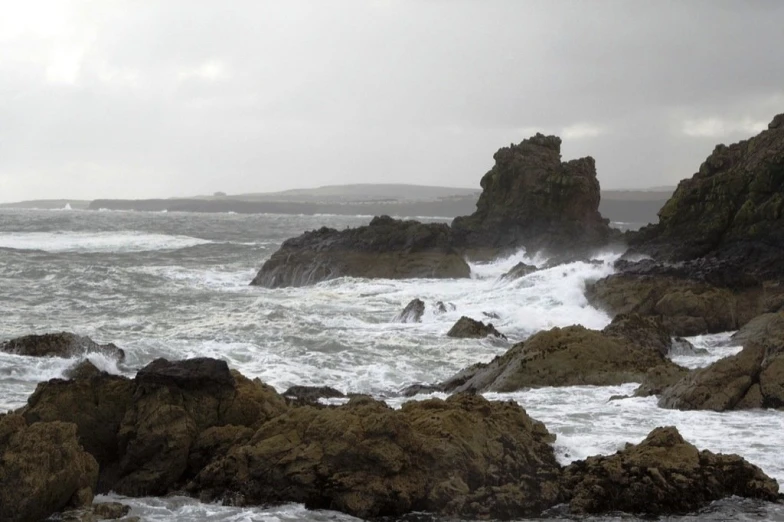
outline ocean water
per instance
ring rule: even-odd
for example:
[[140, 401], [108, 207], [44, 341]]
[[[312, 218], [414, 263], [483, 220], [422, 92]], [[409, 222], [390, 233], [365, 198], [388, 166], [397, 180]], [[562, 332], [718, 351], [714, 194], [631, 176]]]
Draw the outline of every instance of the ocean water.
[[[345, 392], [368, 393], [399, 407], [403, 400], [396, 393], [408, 384], [438, 382], [470, 364], [487, 361], [538, 330], [575, 324], [601, 329], [611, 318], [588, 304], [583, 293], [585, 282], [610, 275], [616, 254], [598, 254], [599, 263], [574, 263], [540, 271], [512, 282], [499, 277], [520, 260], [542, 266], [546, 259], [521, 253], [492, 263], [472, 265], [472, 279], [391, 281], [344, 278], [305, 288], [272, 290], [247, 286], [263, 262], [285, 239], [324, 225], [341, 229], [366, 224], [370, 216], [301, 216], [118, 212], [0, 210], [0, 340], [27, 334], [66, 330], [91, 337], [98, 342], [114, 342], [127, 351], [127, 360], [121, 366], [96, 354], [88, 357], [103, 370], [130, 376], [154, 358], [220, 357], [249, 377], [259, 377], [281, 391], [293, 384], [333, 386]], [[784, 423], [784, 412], [768, 411], [718, 413], [669, 411], [657, 408], [655, 398], [608, 399], [633, 392], [634, 384], [624, 386], [547, 388], [508, 394], [487, 394], [488, 399], [514, 399], [558, 436], [554, 448], [562, 463], [592, 455], [613, 453], [627, 442], [638, 442], [655, 426], [675, 425], [687, 439], [704, 449], [742, 455], [780, 481], [784, 481], [784, 456], [780, 450]], [[185, 497], [124, 499], [143, 520], [233, 521], [358, 520], [339, 513], [307, 511], [300, 505], [245, 509], [200, 503]], [[38, 359], [0, 353], [0, 412], [22, 406], [39, 381], [61, 376], [76, 360], [54, 358]], [[779, 505], [729, 500], [682, 520], [784, 520], [784, 510]], [[444, 334], [461, 315], [492, 321], [510, 340], [449, 340]], [[709, 355], [676, 358], [677, 362], [695, 368], [739, 351], [728, 343], [729, 333], [691, 339], [696, 345], [708, 349]], [[428, 306], [422, 324], [395, 323], [395, 317], [412, 298], [422, 298]], [[440, 300], [454, 305], [454, 310], [436, 315], [433, 304]], [[585, 520], [630, 520], [618, 517]]]

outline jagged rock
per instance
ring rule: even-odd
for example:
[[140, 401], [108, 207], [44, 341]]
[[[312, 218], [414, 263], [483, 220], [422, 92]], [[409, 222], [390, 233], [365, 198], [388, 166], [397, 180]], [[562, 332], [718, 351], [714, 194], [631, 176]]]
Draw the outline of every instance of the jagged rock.
[[442, 301], [438, 301], [435, 306], [436, 313], [441, 314], [456, 310], [456, 306], [452, 303], [445, 303]]
[[421, 319], [425, 312], [425, 302], [417, 298], [409, 302], [400, 314], [395, 318], [396, 322], [411, 323], [421, 322]]
[[530, 253], [542, 249], [555, 252], [589, 249], [604, 245], [614, 233], [599, 212], [600, 190], [594, 159], [589, 157], [563, 162], [560, 154], [561, 138], [538, 134], [515, 145], [501, 148], [494, 155], [495, 165], [481, 180], [482, 191], [474, 214], [456, 218], [452, 225], [457, 246], [470, 251], [484, 251], [495, 254], [525, 246]]
[[511, 269], [501, 276], [502, 279], [512, 280], [521, 278], [530, 274], [537, 271], [538, 269], [536, 266], [527, 264], [520, 262]]
[[670, 352], [670, 356], [685, 356], [706, 355], [709, 353], [707, 349], [698, 349], [687, 339], [680, 337], [675, 337], [672, 341]]
[[252, 381], [229, 369], [223, 361], [200, 359], [171, 362], [159, 359], [142, 368], [133, 380], [104, 373], [86, 380], [67, 381], [56, 379], [40, 384], [20, 412], [30, 424], [58, 420], [73, 422], [78, 428], [79, 442], [100, 464], [99, 492], [113, 491], [130, 496], [163, 494], [174, 489], [199, 470], [189, 469], [189, 455], [203, 444], [204, 431], [216, 426], [255, 427], [288, 409], [285, 400], [270, 387], [257, 380]]
[[651, 316], [642, 316], [638, 314], [618, 314], [610, 324], [601, 331], [605, 334], [614, 337], [622, 338], [631, 341], [635, 347], [654, 351], [663, 356], [667, 356], [671, 349], [673, 341], [669, 332], [660, 318]]
[[9, 340], [0, 344], [0, 351], [21, 355], [37, 357], [58, 357], [69, 358], [83, 356], [92, 353], [99, 353], [120, 361], [124, 360], [125, 354], [123, 350], [111, 343], [100, 345], [85, 336], [78, 336], [72, 333], [61, 332], [38, 335], [29, 335]]
[[784, 279], [784, 129], [779, 123], [784, 115], [777, 115], [767, 129], [754, 137], [729, 146], [718, 145], [692, 178], [681, 181], [672, 197], [659, 212], [659, 223], [649, 226], [630, 236], [629, 241], [635, 252], [651, 255], [658, 260], [674, 262], [705, 258], [717, 259], [724, 263], [726, 272], [753, 276], [761, 281]]
[[656, 321], [636, 320], [637, 329], [632, 329], [629, 322], [622, 328], [609, 328], [602, 332], [587, 329], [581, 326], [573, 326], [540, 332], [521, 343], [515, 345], [503, 355], [486, 364], [478, 364], [463, 370], [443, 383], [441, 387], [446, 391], [509, 392], [532, 387], [582, 385], [615, 385], [628, 382], [641, 382], [652, 368], [677, 366], [663, 356], [661, 347], [639, 342], [641, 338], [647, 341], [653, 338], [660, 325]]
[[665, 276], [653, 276], [619, 273], [607, 277], [586, 286], [586, 296], [591, 304], [612, 314], [634, 313], [646, 316], [660, 316], [665, 327], [675, 336], [689, 336], [734, 330], [759, 313], [766, 306], [763, 287], [738, 292], [691, 280]]
[[732, 337], [730, 342], [734, 345], [746, 346], [751, 343], [761, 344], [770, 350], [776, 351], [780, 351], [784, 350], [784, 312], [780, 312], [774, 313], [769, 313], [758, 316], [748, 322], [737, 332]]
[[769, 351], [763, 344], [748, 343], [740, 353], [720, 360], [707, 367], [693, 371], [663, 392], [659, 401], [659, 406], [672, 409], [691, 410], [695, 409], [721, 411], [737, 409], [762, 408], [784, 408], [784, 354]]
[[444, 391], [437, 385], [423, 384], [419, 383], [408, 386], [404, 388], [399, 392], [401, 396], [408, 397], [412, 397], [416, 395], [423, 394], [429, 394], [437, 392]]
[[98, 462], [78, 444], [76, 425], [63, 422], [45, 422], [28, 425], [22, 416], [15, 414], [0, 415], [0, 520], [11, 522], [30, 522], [42, 520], [57, 512], [70, 508], [76, 508], [91, 504], [98, 476]]
[[64, 375], [65, 379], [80, 380], [90, 379], [95, 376], [98, 376], [103, 372], [95, 366], [90, 360], [84, 360], [76, 364], [65, 370]]
[[495, 329], [492, 323], [486, 325], [483, 322], [477, 321], [463, 315], [447, 333], [447, 336], [455, 338], [482, 338], [492, 336], [506, 339], [506, 337]]
[[562, 484], [572, 514], [594, 514], [620, 512], [661, 516], [692, 512], [716, 500], [732, 496], [738, 496], [769, 501], [778, 501], [778, 483], [764, 474], [760, 469], [736, 455], [725, 455], [702, 451], [685, 441], [674, 427], [655, 428], [640, 444], [631, 445], [613, 455], [592, 457], [569, 465], [564, 471]]
[[457, 395], [444, 401], [436, 399], [406, 403], [399, 411], [366, 397], [353, 399], [346, 405], [334, 408], [317, 408], [306, 406], [295, 408], [263, 425], [246, 445], [235, 447], [224, 457], [207, 466], [187, 487], [206, 501], [230, 497], [235, 504], [252, 505], [285, 502], [300, 502], [313, 509], [332, 509], [364, 518], [402, 515], [414, 511], [425, 511], [441, 515], [483, 518], [509, 518], [535, 514], [558, 501], [559, 468], [550, 443], [553, 438], [542, 424], [530, 418], [522, 408], [511, 402], [490, 402], [479, 396]]
[[345, 394], [333, 388], [325, 386], [316, 387], [314, 386], [292, 386], [285, 391], [282, 395], [286, 398], [292, 399], [299, 403], [317, 403], [322, 398], [343, 398], [347, 396]]
[[690, 373], [690, 370], [675, 364], [658, 366], [650, 369], [644, 376], [639, 387], [634, 392], [634, 397], [646, 397], [654, 395], [660, 395], [668, 388], [672, 386]]
[[335, 278], [347, 276], [355, 277], [400, 279], [409, 278], [465, 278], [470, 276], [470, 268], [460, 254], [452, 247], [452, 231], [447, 224], [424, 224], [414, 221], [403, 221], [384, 216], [373, 218], [369, 225], [341, 231], [325, 227], [288, 240], [264, 264], [251, 284], [271, 288], [308, 285]]

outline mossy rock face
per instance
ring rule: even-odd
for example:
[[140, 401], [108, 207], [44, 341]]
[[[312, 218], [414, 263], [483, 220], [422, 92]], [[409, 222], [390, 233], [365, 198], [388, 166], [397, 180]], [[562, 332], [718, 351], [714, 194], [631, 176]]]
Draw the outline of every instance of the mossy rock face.
[[781, 279], [784, 274], [784, 127], [781, 123], [784, 114], [775, 117], [769, 128], [753, 138], [728, 146], [718, 145], [693, 177], [682, 181], [671, 198], [660, 211], [658, 224], [649, 226], [630, 236], [629, 241], [634, 251], [651, 255], [662, 261], [684, 261], [708, 256], [728, 261], [736, 269], [757, 275], [760, 280]]
[[599, 214], [600, 190], [594, 158], [588, 157], [562, 162], [560, 152], [561, 140], [557, 137], [538, 134], [531, 138], [498, 150], [494, 156], [495, 164], [481, 180], [483, 191], [477, 203], [477, 210], [473, 215], [456, 218], [453, 223], [456, 246], [462, 249], [494, 249], [499, 252], [524, 246], [530, 251], [545, 250], [555, 253], [577, 249], [589, 249], [605, 245], [614, 236], [607, 221]]

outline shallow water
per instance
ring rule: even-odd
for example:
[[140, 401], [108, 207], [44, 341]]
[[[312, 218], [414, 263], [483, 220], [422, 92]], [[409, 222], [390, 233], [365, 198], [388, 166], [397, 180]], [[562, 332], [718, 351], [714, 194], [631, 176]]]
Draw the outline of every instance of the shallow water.
[[[0, 340], [26, 334], [66, 330], [122, 346], [129, 356], [122, 366], [93, 354], [89, 359], [107, 371], [130, 375], [156, 357], [220, 356], [248, 376], [261, 378], [281, 391], [293, 384], [327, 385], [349, 392], [370, 393], [399, 407], [395, 391], [415, 382], [438, 382], [471, 363], [487, 361], [540, 329], [575, 324], [601, 329], [611, 318], [588, 305], [583, 294], [585, 282], [611, 274], [615, 254], [600, 255], [601, 264], [575, 263], [540, 271], [515, 281], [501, 280], [499, 276], [519, 261], [541, 265], [547, 260], [520, 254], [492, 263], [472, 266], [472, 279], [406, 281], [341, 279], [306, 288], [269, 290], [247, 286], [259, 267], [284, 239], [324, 225], [340, 228], [367, 224], [369, 216], [299, 216], [63, 211], [0, 211]], [[699, 448], [742, 454], [780, 481], [784, 480], [784, 457], [779, 450], [784, 414], [773, 411], [716, 413], [661, 410], [653, 397], [609, 401], [610, 396], [629, 394], [635, 386], [546, 388], [511, 394], [487, 394], [490, 399], [514, 399], [558, 436], [554, 449], [563, 464], [593, 454], [614, 452], [628, 442], [640, 441], [654, 426], [674, 425]], [[245, 509], [200, 504], [189, 498], [128, 500], [145, 520], [243, 521], [248, 520], [356, 520], [333, 512], [310, 512], [299, 506]], [[61, 376], [75, 360], [31, 358], [0, 353], [0, 410], [20, 407], [39, 381]], [[485, 313], [499, 316], [491, 321], [511, 340], [453, 340], [443, 335], [462, 314], [486, 320]], [[728, 502], [698, 517], [720, 521], [719, 514], [758, 520], [780, 517], [779, 506]], [[679, 363], [695, 368], [736, 352], [726, 334], [692, 339], [696, 346], [708, 349], [709, 355], [675, 358]], [[415, 296], [428, 303], [422, 324], [395, 323], [395, 316]], [[433, 305], [438, 301], [453, 303], [456, 310], [436, 315]]]

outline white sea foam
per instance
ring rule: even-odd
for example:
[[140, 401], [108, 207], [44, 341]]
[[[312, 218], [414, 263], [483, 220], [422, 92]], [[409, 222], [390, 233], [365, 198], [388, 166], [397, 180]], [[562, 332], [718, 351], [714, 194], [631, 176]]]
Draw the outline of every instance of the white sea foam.
[[137, 252], [155, 250], [170, 250], [211, 243], [211, 241], [194, 237], [174, 235], [154, 234], [126, 231], [112, 232], [13, 232], [0, 234], [0, 248], [5, 248], [23, 250], [38, 250], [50, 252]]

